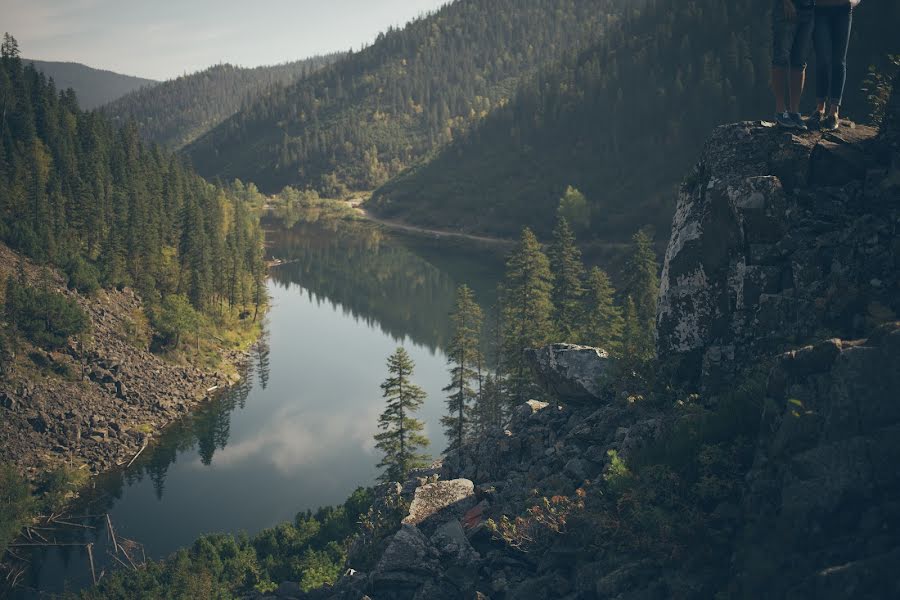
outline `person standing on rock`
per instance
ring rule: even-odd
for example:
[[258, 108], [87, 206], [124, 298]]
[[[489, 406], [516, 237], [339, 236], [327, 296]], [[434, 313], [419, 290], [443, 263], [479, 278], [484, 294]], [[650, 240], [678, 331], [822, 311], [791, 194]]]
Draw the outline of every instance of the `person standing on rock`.
[[804, 130], [808, 129], [799, 111], [800, 100], [805, 83], [806, 63], [810, 48], [812, 44], [815, 0], [774, 0], [773, 13], [773, 42], [772, 85], [776, 103], [776, 122], [783, 127]]
[[816, 87], [817, 107], [810, 119], [810, 125], [819, 127], [824, 130], [835, 130], [839, 128], [840, 122], [839, 112], [847, 74], [847, 56], [854, 8], [859, 4], [861, 0], [818, 0], [814, 13], [814, 42], [816, 57]]

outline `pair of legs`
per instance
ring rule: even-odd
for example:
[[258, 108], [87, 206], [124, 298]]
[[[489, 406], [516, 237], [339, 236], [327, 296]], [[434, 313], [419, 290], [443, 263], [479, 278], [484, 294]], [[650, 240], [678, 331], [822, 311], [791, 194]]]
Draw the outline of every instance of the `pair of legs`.
[[773, 43], [772, 84], [778, 115], [787, 112], [799, 114], [800, 102], [806, 79], [806, 62], [812, 42], [814, 15], [812, 8], [793, 9], [790, 14], [786, 7], [786, 0], [774, 0], [773, 13]]
[[821, 115], [827, 111], [830, 116], [838, 117], [847, 75], [847, 55], [852, 24], [852, 9], [849, 3], [844, 6], [831, 6], [815, 8], [814, 42], [816, 54], [816, 86], [817, 110]]
[[776, 102], [776, 113], [782, 113], [787, 112], [798, 113], [800, 109], [799, 104], [805, 86], [806, 72], [806, 66], [794, 67], [772, 66], [772, 84]]

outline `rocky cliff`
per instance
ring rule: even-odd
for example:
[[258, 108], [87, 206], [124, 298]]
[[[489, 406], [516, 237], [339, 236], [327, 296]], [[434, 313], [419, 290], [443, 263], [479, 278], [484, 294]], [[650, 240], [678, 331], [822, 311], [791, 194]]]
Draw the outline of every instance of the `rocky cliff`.
[[[131, 290], [101, 290], [89, 298], [67, 289], [64, 279], [57, 273], [38, 267], [0, 243], [0, 282], [21, 268], [30, 284], [47, 279], [53, 289], [76, 300], [90, 321], [90, 336], [81, 341], [71, 340], [61, 351], [47, 352], [23, 342], [16, 358], [4, 356], [4, 372], [0, 380], [0, 460], [32, 476], [62, 465], [95, 473], [126, 463], [166, 425], [184, 415], [213, 392], [234, 383], [236, 375], [202, 370], [193, 366], [174, 364], [149, 351], [149, 331], [141, 299]], [[223, 348], [223, 363], [235, 365], [243, 359], [240, 353]]]
[[774, 355], [779, 350], [821, 337], [861, 337], [877, 323], [895, 319], [900, 309], [897, 230], [899, 210], [897, 182], [891, 180], [889, 165], [881, 162], [876, 131], [866, 127], [845, 128], [836, 133], [795, 135], [758, 123], [741, 123], [717, 128], [692, 175], [683, 183], [664, 264], [658, 314], [658, 349], [660, 360], [673, 366], [678, 380], [712, 390], [727, 384], [736, 367]]
[[900, 558], [900, 347], [898, 262], [900, 213], [900, 101], [894, 97], [882, 132], [855, 126], [836, 133], [793, 135], [756, 121], [723, 126], [714, 132], [697, 166], [682, 186], [663, 271], [658, 318], [658, 373], [666, 373], [658, 389], [625, 398], [611, 393], [616, 366], [603, 350], [555, 344], [526, 354], [553, 403], [531, 401], [519, 407], [504, 428], [486, 432], [433, 468], [415, 473], [409, 481], [383, 486], [369, 520], [380, 515], [382, 527], [365, 527], [350, 554], [349, 571], [335, 586], [306, 594], [284, 586], [277, 597], [393, 600], [436, 598], [550, 599], [777, 598], [900, 598], [895, 568]]

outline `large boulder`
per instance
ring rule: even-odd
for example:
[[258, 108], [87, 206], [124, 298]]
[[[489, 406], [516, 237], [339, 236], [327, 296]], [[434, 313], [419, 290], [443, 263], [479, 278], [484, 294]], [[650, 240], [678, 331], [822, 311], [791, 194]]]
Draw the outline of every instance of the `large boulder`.
[[872, 147], [876, 131], [867, 127], [844, 128], [835, 133], [794, 135], [760, 123], [744, 122], [717, 128], [703, 151], [700, 162], [681, 188], [661, 278], [657, 320], [657, 353], [679, 381], [713, 392], [729, 384], [736, 368], [808, 340], [826, 330], [839, 337], [860, 337], [875, 320], [900, 312], [896, 247], [891, 241], [898, 212], [897, 199], [879, 185], [887, 175], [872, 168], [877, 163]]
[[421, 486], [417, 488], [409, 509], [409, 514], [403, 519], [402, 524], [420, 526], [436, 526], [449, 520], [462, 518], [476, 503], [474, 491], [474, 483], [467, 479], [456, 479], [447, 481], [438, 481]]
[[571, 402], [589, 402], [608, 397], [607, 389], [611, 375], [612, 361], [606, 351], [598, 348], [568, 344], [553, 344], [537, 349], [526, 349], [525, 354], [526, 360], [545, 389], [558, 397]]
[[405, 523], [401, 528], [389, 541], [378, 563], [369, 577], [369, 585], [379, 598], [412, 598], [420, 587], [440, 574], [441, 568], [436, 558], [436, 551], [430, 545], [427, 539], [417, 527]]

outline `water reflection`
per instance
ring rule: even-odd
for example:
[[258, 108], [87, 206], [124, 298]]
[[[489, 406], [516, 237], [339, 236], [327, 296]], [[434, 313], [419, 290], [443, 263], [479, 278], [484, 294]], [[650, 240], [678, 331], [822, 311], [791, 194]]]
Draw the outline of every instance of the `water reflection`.
[[272, 270], [271, 277], [278, 285], [286, 287], [296, 284], [301, 285], [315, 302], [326, 302], [371, 326], [376, 326], [398, 342], [407, 338], [434, 351], [446, 344], [449, 334], [448, 315], [452, 309], [455, 282], [449, 275], [385, 235], [381, 230], [364, 224], [335, 221], [325, 225], [302, 222], [289, 229], [272, 230], [268, 236], [271, 256], [288, 262]]
[[[385, 359], [402, 343], [416, 362], [415, 381], [429, 393], [421, 414], [435, 456], [446, 446], [440, 422], [448, 367], [442, 349], [449, 337], [448, 317], [458, 281], [491, 290], [496, 280], [467, 278], [470, 273], [484, 275], [493, 258], [476, 259], [459, 252], [419, 252], [373, 228], [350, 224], [300, 224], [288, 231], [270, 231], [271, 255], [291, 262], [273, 269], [269, 287], [272, 302], [265, 335], [251, 356], [243, 382], [170, 429], [127, 470], [97, 478], [95, 488], [76, 509], [83, 514], [110, 514], [119, 534], [143, 543], [149, 558], [161, 558], [208, 532], [252, 533], [292, 518], [297, 512], [342, 502], [357, 486], [372, 483], [377, 475], [373, 439], [383, 402], [379, 387], [386, 374]], [[75, 590], [91, 583], [83, 546], [35, 550], [30, 585], [44, 591]], [[63, 532], [74, 543], [94, 542], [98, 571], [112, 566], [102, 522], [96, 522], [98, 529]]]

